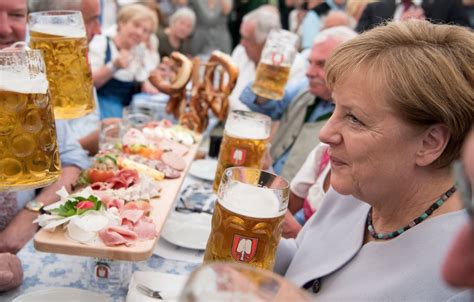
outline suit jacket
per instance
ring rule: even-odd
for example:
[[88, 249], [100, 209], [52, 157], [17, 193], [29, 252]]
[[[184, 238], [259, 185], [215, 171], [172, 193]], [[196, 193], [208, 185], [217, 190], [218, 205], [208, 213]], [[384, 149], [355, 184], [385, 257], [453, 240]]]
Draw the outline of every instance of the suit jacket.
[[[462, 0], [423, 0], [421, 7], [424, 11], [426, 18], [434, 23], [452, 23], [464, 26], [469, 26], [469, 20], [465, 9], [462, 4]], [[356, 28], [359, 33], [372, 28], [384, 22], [393, 18], [396, 8], [396, 0], [383, 0], [375, 3], [368, 4], [363, 13]]]
[[312, 292], [315, 287], [320, 289], [315, 297], [317, 301], [447, 301], [452, 298], [460, 298], [455, 301], [469, 301], [469, 293], [447, 286], [440, 276], [440, 267], [452, 240], [459, 229], [466, 221], [464, 210], [449, 213], [428, 219], [397, 237], [386, 241], [363, 243], [369, 205], [351, 196], [342, 196], [330, 188], [320, 208], [306, 223], [296, 239], [282, 239], [278, 247], [275, 267], [275, 271], [281, 274], [298, 286], [303, 286]]

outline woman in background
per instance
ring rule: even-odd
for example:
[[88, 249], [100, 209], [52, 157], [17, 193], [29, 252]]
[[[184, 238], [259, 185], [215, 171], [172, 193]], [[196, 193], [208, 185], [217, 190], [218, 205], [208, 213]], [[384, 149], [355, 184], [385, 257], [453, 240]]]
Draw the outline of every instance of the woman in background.
[[122, 7], [119, 12], [117, 22], [117, 33], [112, 36], [101, 35], [94, 38], [90, 45], [90, 60], [93, 76], [94, 84], [97, 90], [101, 115], [101, 119], [112, 117], [122, 117], [123, 107], [131, 103], [132, 95], [153, 86], [147, 82], [149, 74], [157, 65], [159, 60], [158, 55], [154, 57], [147, 55], [150, 38], [156, 30], [158, 22], [156, 13], [139, 3]]
[[159, 29], [157, 33], [159, 41], [159, 53], [161, 57], [169, 56], [174, 50], [186, 55], [191, 55], [191, 43], [190, 36], [193, 32], [196, 21], [196, 16], [193, 10], [183, 6], [174, 12], [169, 19], [169, 26], [163, 30]]

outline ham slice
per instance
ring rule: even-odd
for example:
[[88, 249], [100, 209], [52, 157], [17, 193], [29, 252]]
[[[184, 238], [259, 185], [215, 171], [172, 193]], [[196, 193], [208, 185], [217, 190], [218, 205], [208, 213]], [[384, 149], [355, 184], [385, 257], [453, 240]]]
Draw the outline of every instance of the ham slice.
[[137, 235], [140, 240], [147, 240], [154, 239], [156, 235], [156, 229], [152, 219], [148, 217], [143, 217], [143, 218], [139, 220], [133, 229], [133, 230]]
[[167, 165], [174, 169], [179, 171], [183, 171], [186, 167], [186, 163], [184, 159], [178, 154], [174, 152], [164, 152], [162, 156], [162, 161]]
[[109, 226], [99, 231], [99, 238], [103, 241], [105, 245], [110, 246], [115, 246], [123, 244], [127, 246], [131, 246], [138, 236], [135, 232], [125, 227], [119, 226]]
[[121, 213], [122, 222], [124, 220], [128, 220], [135, 224], [144, 216], [144, 211], [142, 210], [137, 210], [134, 209], [130, 210], [123, 210]]

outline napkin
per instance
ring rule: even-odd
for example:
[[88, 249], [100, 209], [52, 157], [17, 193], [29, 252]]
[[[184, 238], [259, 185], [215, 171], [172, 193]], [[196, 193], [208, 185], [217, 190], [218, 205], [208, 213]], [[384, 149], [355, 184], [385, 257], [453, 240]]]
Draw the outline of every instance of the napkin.
[[161, 295], [164, 299], [164, 301], [178, 301], [180, 295], [188, 276], [186, 275], [180, 275], [146, 271], [136, 271], [132, 277], [129, 286], [129, 290], [126, 298], [126, 302], [156, 302], [160, 300], [146, 296], [135, 287], [137, 283], [143, 284], [153, 290], [159, 290]]

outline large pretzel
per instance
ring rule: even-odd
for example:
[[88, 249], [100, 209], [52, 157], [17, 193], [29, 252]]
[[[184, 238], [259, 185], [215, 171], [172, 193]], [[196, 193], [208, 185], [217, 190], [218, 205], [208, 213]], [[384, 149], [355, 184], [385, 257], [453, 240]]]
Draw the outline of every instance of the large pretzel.
[[162, 92], [169, 95], [170, 97], [166, 107], [166, 113], [173, 114], [177, 119], [185, 107], [185, 88], [191, 77], [193, 63], [185, 56], [178, 52], [172, 52], [170, 56], [171, 60], [164, 58], [163, 63], [169, 65], [176, 70], [176, 77], [171, 81], [164, 79], [158, 70], [153, 71], [148, 80]]
[[[219, 51], [214, 51], [211, 56], [205, 69], [204, 84], [206, 99], [211, 109], [218, 119], [222, 121], [226, 118], [228, 111], [228, 97], [235, 85], [239, 72], [238, 68], [232, 61], [231, 57], [228, 55]], [[217, 85], [215, 85], [215, 76], [217, 71], [219, 74], [219, 81]]]

